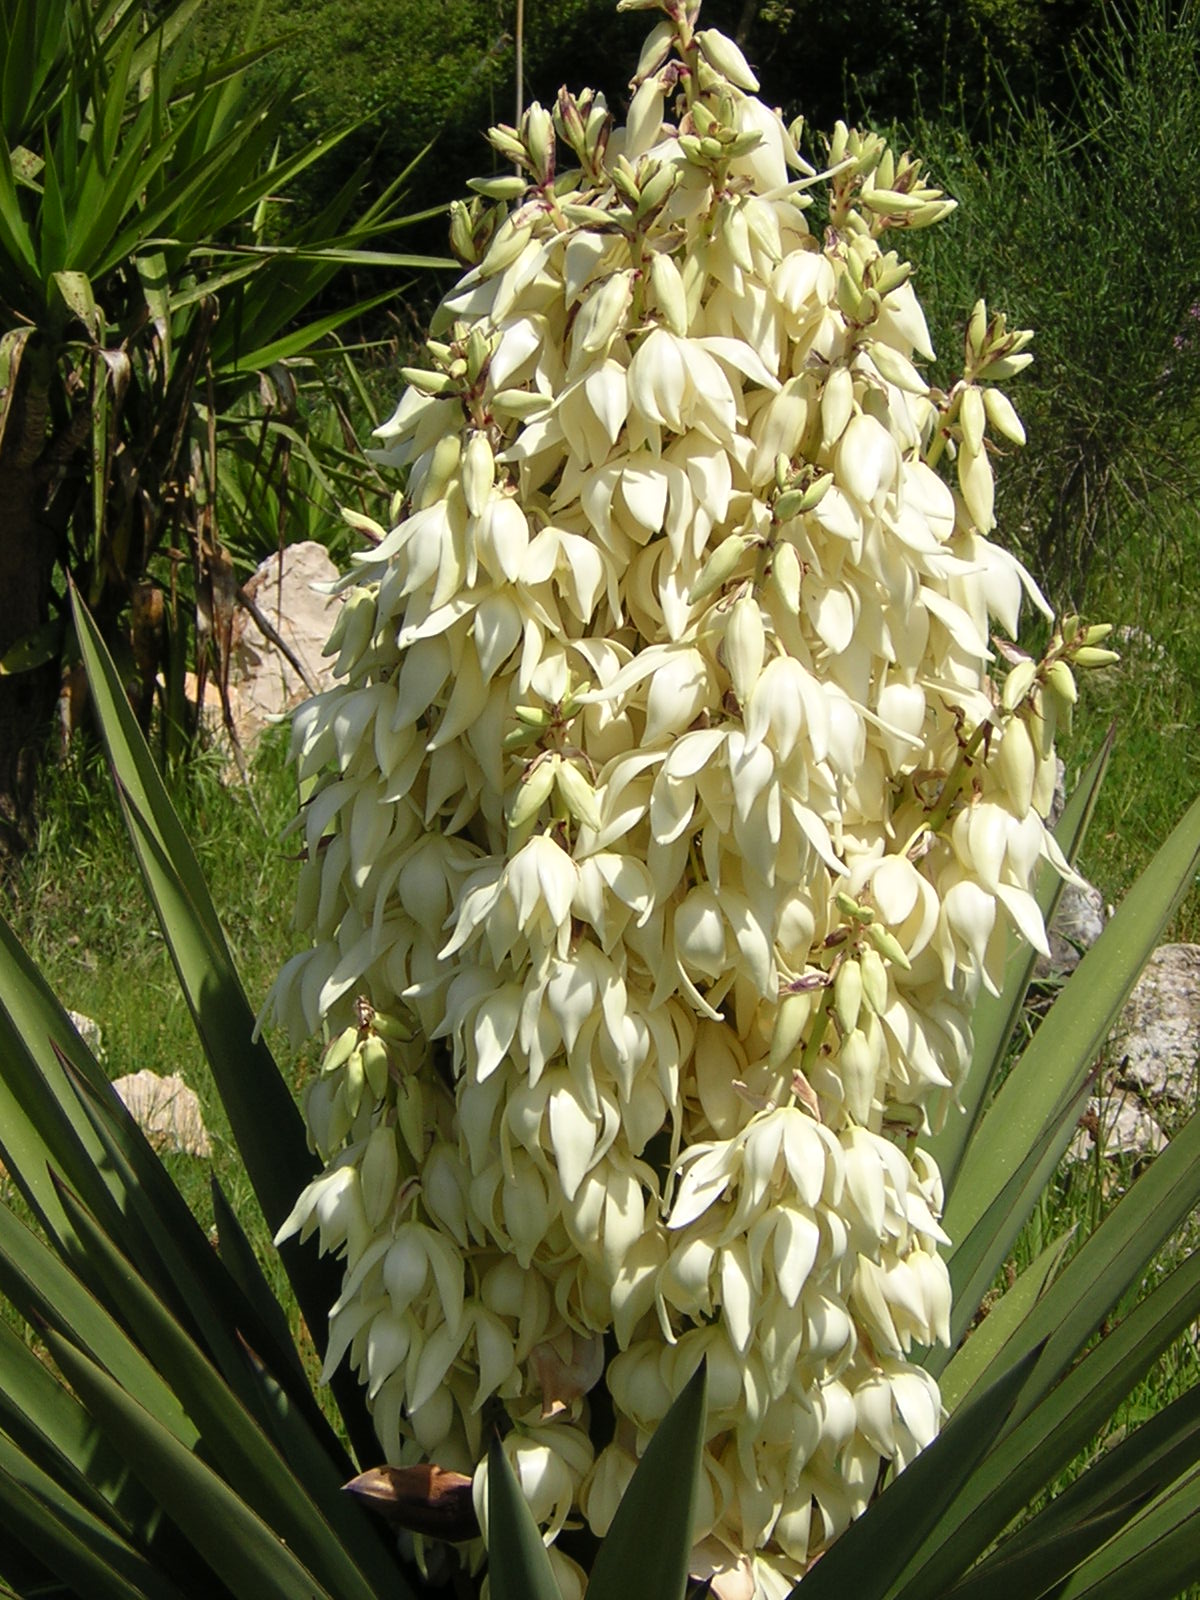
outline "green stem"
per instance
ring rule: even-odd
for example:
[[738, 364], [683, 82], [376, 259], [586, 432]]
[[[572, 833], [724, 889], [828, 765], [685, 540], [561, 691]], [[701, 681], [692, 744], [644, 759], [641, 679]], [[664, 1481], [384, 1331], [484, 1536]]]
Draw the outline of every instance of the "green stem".
[[907, 855], [921, 837], [926, 833], [935, 834], [940, 831], [963, 787], [970, 767], [971, 757], [978, 748], [989, 729], [995, 726], [990, 715], [976, 726], [967, 742], [961, 746], [954, 764], [944, 783], [936, 806], [925, 821], [914, 833], [902, 853]]

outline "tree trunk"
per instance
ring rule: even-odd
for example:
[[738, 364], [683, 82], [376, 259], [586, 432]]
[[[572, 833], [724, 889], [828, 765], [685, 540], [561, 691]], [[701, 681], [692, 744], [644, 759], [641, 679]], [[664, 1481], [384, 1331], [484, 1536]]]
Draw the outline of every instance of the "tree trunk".
[[[57, 537], [45, 518], [46, 487], [38, 474], [38, 462], [45, 448], [48, 386], [37, 352], [29, 351], [15, 379], [0, 450], [0, 659], [48, 620]], [[56, 659], [29, 671], [0, 674], [0, 868], [31, 842], [37, 769], [50, 731], [59, 685]]]
[[742, 48], [746, 47], [759, 10], [760, 0], [744, 0], [735, 35], [735, 42]]

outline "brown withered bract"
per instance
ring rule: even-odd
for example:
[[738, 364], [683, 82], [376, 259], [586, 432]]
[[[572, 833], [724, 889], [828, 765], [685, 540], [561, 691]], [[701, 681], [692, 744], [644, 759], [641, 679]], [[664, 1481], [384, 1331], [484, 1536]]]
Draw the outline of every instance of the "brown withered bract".
[[478, 1536], [480, 1531], [472, 1499], [472, 1478], [429, 1463], [407, 1467], [382, 1466], [365, 1471], [342, 1486], [365, 1506], [398, 1528], [452, 1542], [460, 1542]]

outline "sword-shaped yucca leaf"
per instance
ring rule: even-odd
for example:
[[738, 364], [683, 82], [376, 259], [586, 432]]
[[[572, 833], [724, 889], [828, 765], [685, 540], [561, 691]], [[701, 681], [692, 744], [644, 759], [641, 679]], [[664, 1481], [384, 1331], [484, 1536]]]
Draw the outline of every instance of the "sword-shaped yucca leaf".
[[1086, 1241], [977, 1381], [986, 1382], [1038, 1342], [1044, 1345], [1043, 1357], [1022, 1401], [1030, 1406], [1056, 1382], [1094, 1331], [1140, 1283], [1153, 1258], [1200, 1201], [1200, 1114], [1194, 1114], [1161, 1154], [1144, 1171]]
[[[124, 815], [141, 871], [243, 1160], [269, 1229], [276, 1232], [315, 1170], [298, 1111], [265, 1041], [255, 1033], [255, 1022], [195, 855], [174, 811], [129, 704], [120, 677], [87, 610], [73, 590], [72, 600], [81, 649], [100, 726], [113, 769]], [[318, 1259], [314, 1247], [292, 1240], [280, 1253], [319, 1352], [325, 1347], [328, 1308], [336, 1300], [339, 1275], [333, 1263]], [[358, 1386], [344, 1369], [332, 1381], [351, 1440], [361, 1458], [371, 1459], [375, 1441]]]
[[[1019, 1020], [1036, 962], [1036, 951], [1022, 940], [1010, 951], [1000, 995], [982, 994], [972, 1016], [973, 1048], [971, 1067], [960, 1093], [962, 1111], [949, 1114], [942, 1128], [928, 1143], [941, 1172], [947, 1200], [953, 1193], [961, 1161], [1002, 1069], [1008, 1046]], [[1112, 727], [1068, 799], [1054, 833], [1065, 858], [1074, 865], [1095, 808], [1111, 754], [1115, 731]], [[1049, 924], [1063, 887], [1063, 879], [1048, 864], [1044, 864], [1034, 893], [1045, 922]]]
[[79, 1502], [118, 1527], [144, 1525], [151, 1503], [75, 1398], [50, 1369], [16, 1333], [7, 1320], [0, 1320], [0, 1431], [37, 1466], [58, 1478]]
[[[316, 1423], [322, 1416], [300, 1374], [292, 1342], [275, 1342], [218, 1263], [204, 1234], [123, 1103], [116, 1096], [67, 1017], [7, 925], [0, 918], [0, 947], [6, 958], [6, 985], [0, 1008], [0, 1042], [4, 1046], [5, 1070], [0, 1079], [0, 1142], [11, 1177], [50, 1232], [61, 1243], [71, 1239], [71, 1226], [49, 1169], [57, 1171], [110, 1232], [117, 1231], [128, 1254], [175, 1311], [219, 1341], [222, 1330], [239, 1330], [282, 1375], [290, 1367], [299, 1376], [294, 1388]], [[77, 1258], [82, 1276], [88, 1281], [91, 1264], [85, 1253]], [[229, 1349], [228, 1358], [242, 1371], [241, 1352]], [[334, 1460], [339, 1446], [326, 1428]]]
[[[307, 1388], [308, 1382], [283, 1309], [268, 1283], [262, 1268], [216, 1175], [210, 1177], [210, 1191], [218, 1252], [223, 1265], [257, 1315], [260, 1323], [273, 1338], [272, 1350], [285, 1353], [289, 1375]], [[254, 1342], [255, 1353], [261, 1358], [266, 1352]]]
[[1113, 1540], [1083, 1564], [1055, 1594], [1054, 1600], [1161, 1600], [1167, 1596], [1177, 1596], [1200, 1577], [1200, 1542], [1197, 1538], [1197, 1518], [1200, 1514], [1200, 1469], [1193, 1467], [1163, 1496], [1141, 1511]]
[[[897, 1600], [933, 1600], [965, 1573], [1020, 1512], [1048, 1487], [1078, 1452], [1085, 1447], [1155, 1360], [1200, 1313], [1200, 1257], [1193, 1257], [1180, 1266], [1105, 1336], [975, 1468], [915, 1554], [894, 1594]], [[952, 1421], [971, 1412], [988, 1397], [986, 1391], [957, 1410]], [[1026, 1370], [1028, 1352], [1015, 1370]], [[896, 1483], [900, 1487], [910, 1474], [904, 1473]], [[875, 1517], [872, 1509], [862, 1521]]]
[[1044, 1249], [1030, 1266], [1021, 1273], [1013, 1284], [990, 1308], [939, 1375], [939, 1387], [943, 1403], [949, 1411], [955, 1410], [1031, 1309], [1056, 1271], [1074, 1232], [1069, 1230]]
[[1115, 1534], [1140, 1508], [1142, 1501], [1134, 1500], [1087, 1519], [1073, 1522], [1045, 1540], [1005, 1559], [994, 1558], [981, 1565], [945, 1594], [944, 1600], [1010, 1600], [1015, 1595], [1024, 1600], [1041, 1600], [1085, 1559]]
[[[104, 1148], [106, 1169], [120, 1182], [121, 1224], [116, 1233], [126, 1251], [134, 1257], [147, 1282], [206, 1349], [235, 1388], [248, 1383], [244, 1347], [253, 1348], [259, 1361], [267, 1364], [292, 1391], [339, 1470], [350, 1467], [350, 1460], [315, 1402], [279, 1306], [266, 1290], [264, 1304], [274, 1305], [275, 1317], [262, 1316], [212, 1249], [211, 1244], [120, 1097], [106, 1085], [101, 1093], [89, 1082], [75, 1080], [80, 1102]], [[130, 1246], [139, 1240], [138, 1223], [146, 1242], [138, 1253]]]
[[707, 1409], [707, 1369], [703, 1361], [671, 1406], [652, 1437], [621, 1500], [594, 1562], [588, 1588], [589, 1600], [625, 1600], [635, 1593], [639, 1600], [682, 1600], [687, 1582]]
[[65, 1378], [135, 1473], [153, 1492], [163, 1509], [237, 1600], [334, 1600], [270, 1527], [211, 1468], [141, 1407], [109, 1375], [60, 1334], [47, 1329], [44, 1340]]
[[898, 1477], [864, 1515], [848, 1529], [790, 1593], [789, 1600], [878, 1600], [892, 1592], [892, 1586], [927, 1538], [936, 1541], [943, 1520], [1010, 1417], [1036, 1361], [1036, 1353], [1030, 1353], [974, 1402], [955, 1413], [937, 1439]]
[[[982, 1119], [964, 1154], [959, 1176], [946, 1207], [943, 1224], [950, 1237], [961, 1244], [1003, 1190], [1064, 1099], [1083, 1083], [1112, 1025], [1179, 900], [1194, 875], [1200, 855], [1200, 799], [1192, 805], [1125, 898], [1096, 945], [1088, 951]], [[1016, 1206], [1008, 1225], [1005, 1249], [1010, 1248], [1029, 1211]]]
[[140, 1350], [97, 1296], [4, 1204], [0, 1202], [0, 1291], [30, 1323], [67, 1331], [166, 1427], [192, 1449], [199, 1434], [180, 1404], [147, 1356]]
[[0, 1571], [5, 1570], [17, 1544], [36, 1555], [57, 1577], [71, 1586], [70, 1593], [100, 1600], [187, 1600], [178, 1588], [110, 1524], [69, 1494], [60, 1475], [45, 1473], [0, 1433], [0, 1520], [4, 1526], [6, 1551], [0, 1555]]
[[[1123, 1510], [1126, 1519], [1188, 1471], [1200, 1456], [1200, 1387], [1195, 1386], [1103, 1453], [1100, 1459], [1050, 1502], [1048, 1506], [1005, 1541], [976, 1571], [982, 1575], [987, 1568], [1007, 1566], [1035, 1547], [1046, 1549], [1052, 1541], [1107, 1515]], [[1013, 1584], [1006, 1593], [1025, 1596], [1029, 1591], [1020, 1584]]]
[[82, 1078], [101, 1086], [106, 1082], [94, 1058], [5, 920], [0, 915], [0, 957], [6, 977], [0, 1000], [0, 1053], [5, 1065], [0, 1077], [0, 1152], [14, 1183], [51, 1237], [61, 1239], [69, 1227], [48, 1172], [48, 1163], [64, 1175], [99, 1216], [112, 1211], [115, 1186], [104, 1165], [104, 1147], [72, 1089], [62, 1063], [70, 1060]]
[[[259, 1418], [252, 1413], [82, 1207], [66, 1192], [63, 1199], [82, 1244], [119, 1294], [126, 1324], [141, 1347], [154, 1352], [155, 1365], [200, 1431], [205, 1457], [233, 1490], [264, 1519], [321, 1581], [346, 1600], [373, 1600], [379, 1580], [395, 1582], [394, 1565], [380, 1559], [374, 1587], [348, 1553], [355, 1546], [382, 1559], [383, 1553], [360, 1508], [339, 1492], [341, 1482], [326, 1459], [325, 1493], [319, 1506], [299, 1476], [299, 1462], [288, 1462], [263, 1430]], [[257, 1400], [260, 1395], [243, 1363], [243, 1387]], [[323, 1507], [335, 1512], [340, 1529], [336, 1535]]]
[[560, 1600], [560, 1594], [542, 1538], [498, 1438], [494, 1438], [489, 1448], [487, 1481], [488, 1517], [489, 1592], [493, 1600]]
[[[702, 1361], [655, 1431], [623, 1495], [593, 1563], [587, 1590], [588, 1600], [681, 1600], [686, 1591], [707, 1406], [707, 1365]], [[488, 1462], [488, 1582], [492, 1600], [558, 1600], [559, 1592], [543, 1542], [498, 1439], [490, 1447]]]
[[951, 1347], [936, 1347], [927, 1357], [926, 1366], [936, 1376], [954, 1348], [963, 1337], [1010, 1252], [1014, 1240], [1053, 1177], [1086, 1104], [1091, 1082], [1085, 1075], [1072, 1093], [1057, 1105], [1041, 1130], [1031, 1137], [1031, 1148], [983, 1214], [958, 1245], [952, 1245], [948, 1253], [953, 1299], [951, 1315]]

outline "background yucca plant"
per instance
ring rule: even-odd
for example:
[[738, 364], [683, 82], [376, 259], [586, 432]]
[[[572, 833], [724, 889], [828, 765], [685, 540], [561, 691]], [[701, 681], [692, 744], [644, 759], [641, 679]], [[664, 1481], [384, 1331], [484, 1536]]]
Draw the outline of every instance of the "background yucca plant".
[[33, 774], [63, 675], [77, 655], [70, 642], [64, 578], [68, 573], [88, 600], [109, 646], [117, 650], [145, 727], [161, 669], [169, 679], [167, 730], [186, 724], [181, 681], [193, 635], [200, 673], [211, 643], [217, 675], [236, 584], [217, 518], [221, 461], [229, 453], [264, 469], [274, 457], [259, 435], [287, 432], [287, 407], [254, 405], [263, 375], [276, 395], [296, 389], [290, 362], [320, 349], [333, 330], [380, 300], [343, 295], [335, 309], [313, 307], [336, 273], [347, 268], [424, 266], [430, 259], [372, 248], [406, 221], [398, 208], [406, 171], [363, 205], [361, 171], [351, 172], [302, 223], [288, 218], [288, 188], [346, 136], [345, 124], [281, 157], [279, 139], [294, 110], [290, 83], [246, 79], [274, 50], [244, 33], [197, 67], [189, 46], [200, 0], [175, 0], [150, 8], [134, 0], [4, 0], [0, 7], [0, 483], [7, 512], [0, 533], [0, 848], [13, 842], [29, 810]]
[[[376, 1454], [357, 1385], [335, 1386], [345, 1432], [332, 1430], [316, 1403], [279, 1309], [224, 1197], [214, 1194], [220, 1249], [216, 1253], [8, 927], [0, 925], [0, 1154], [35, 1226], [11, 1202], [0, 1206], [0, 1289], [31, 1327], [26, 1339], [0, 1322], [0, 1498], [8, 1537], [0, 1548], [0, 1579], [12, 1594], [135, 1597], [401, 1597], [426, 1584], [339, 1486]], [[956, 1296], [953, 1351], [930, 1353], [952, 1416], [942, 1434], [802, 1580], [803, 1600], [853, 1593], [867, 1600], [1131, 1595], [1167, 1600], [1200, 1572], [1200, 1555], [1189, 1525], [1200, 1495], [1200, 1392], [1192, 1391], [1118, 1444], [1002, 1544], [994, 1543], [1091, 1439], [1153, 1360], [1200, 1315], [1200, 1261], [1187, 1261], [1129, 1308], [1153, 1256], [1200, 1199], [1200, 1120], [1193, 1118], [1056, 1277], [1065, 1242], [1056, 1240], [980, 1321], [977, 1310], [1071, 1137], [1106, 1030], [1200, 860], [1200, 802], [1182, 820], [1001, 1083], [1006, 1047], [1030, 978], [1030, 955], [1015, 954], [1001, 996], [981, 1009], [969, 1111], [941, 1136]], [[197, 866], [94, 622], [77, 603], [74, 616], [130, 838], [266, 1221], [274, 1230], [312, 1168], [298, 1114], [264, 1043], [252, 1041], [252, 1016]], [[704, 1405], [702, 1372], [681, 1396], [641, 1466], [592, 1569], [590, 1595], [681, 1596], [686, 1585], [691, 1508]], [[488, 1483], [492, 1596], [557, 1600], [541, 1542], [497, 1448]], [[332, 1289], [311, 1248], [290, 1246], [283, 1255], [297, 1298], [319, 1341]], [[1074, 855], [1094, 803], [1108, 752], [1100, 752], [1058, 824], [1063, 849]], [[1124, 1313], [1099, 1344], [1091, 1336], [1118, 1306]]]

